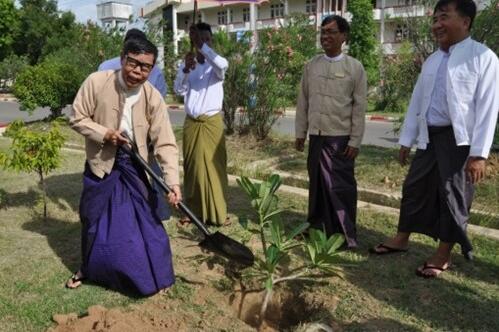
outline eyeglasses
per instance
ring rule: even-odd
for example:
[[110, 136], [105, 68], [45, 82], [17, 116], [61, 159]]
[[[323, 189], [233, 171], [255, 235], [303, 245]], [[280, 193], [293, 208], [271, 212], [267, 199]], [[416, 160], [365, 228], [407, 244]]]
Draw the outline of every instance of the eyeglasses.
[[126, 64], [129, 68], [134, 69], [138, 66], [139, 66], [142, 72], [146, 73], [150, 73], [154, 65], [142, 62], [134, 58], [127, 55], [125, 56], [126, 62]]

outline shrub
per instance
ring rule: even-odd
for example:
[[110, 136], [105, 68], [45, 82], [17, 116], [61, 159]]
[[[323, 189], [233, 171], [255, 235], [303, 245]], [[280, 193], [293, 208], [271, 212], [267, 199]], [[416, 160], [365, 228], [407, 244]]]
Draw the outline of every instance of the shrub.
[[[419, 68], [419, 64], [416, 58], [411, 44], [405, 41], [399, 49], [397, 55], [391, 58], [387, 58], [383, 66], [383, 79], [377, 93], [377, 99], [375, 103], [375, 110], [382, 111], [403, 113], [406, 111], [418, 74]], [[405, 79], [400, 79], [402, 77]]]
[[6, 169], [10, 169], [19, 172], [21, 171], [29, 173], [34, 172], [38, 174], [42, 190], [43, 198], [44, 218], [47, 217], [46, 187], [45, 178], [48, 173], [59, 167], [61, 160], [60, 152], [65, 140], [58, 127], [57, 122], [53, 122], [52, 128], [48, 131], [33, 131], [25, 127], [23, 121], [14, 121], [9, 126], [6, 132], [7, 136], [12, 137], [12, 144], [7, 152], [0, 152], [0, 164]]
[[0, 89], [9, 89], [15, 82], [17, 76], [22, 70], [26, 68], [28, 62], [26, 57], [24, 56], [10, 55], [3, 60], [0, 64]]

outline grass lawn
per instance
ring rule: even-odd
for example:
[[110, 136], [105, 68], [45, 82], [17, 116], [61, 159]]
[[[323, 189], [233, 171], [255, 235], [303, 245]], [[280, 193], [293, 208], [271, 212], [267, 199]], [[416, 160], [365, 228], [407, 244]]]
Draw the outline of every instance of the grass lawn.
[[[200, 263], [195, 257], [203, 255], [196, 245], [199, 234], [189, 228], [179, 228], [171, 221], [165, 224], [171, 238], [177, 282], [167, 295], [159, 295], [144, 299], [128, 296], [93, 285], [85, 285], [74, 291], [63, 288], [64, 282], [79, 265], [79, 225], [77, 212], [84, 158], [82, 154], [64, 151], [64, 162], [61, 168], [48, 177], [49, 199], [49, 220], [41, 219], [36, 176], [0, 171], [0, 186], [4, 199], [0, 212], [0, 331], [42, 331], [53, 325], [51, 318], [53, 314], [74, 312], [81, 315], [92, 305], [100, 304], [109, 308], [118, 307], [128, 315], [140, 314], [154, 316], [148, 320], [149, 324], [158, 324], [161, 319], [166, 320], [173, 331], [246, 331], [252, 329], [238, 318], [237, 303], [223, 264], [208, 262]], [[379, 213], [370, 209], [360, 209], [358, 219], [360, 249], [341, 254], [341, 260], [352, 265], [344, 268], [344, 279], [330, 278], [318, 283], [291, 283], [283, 292], [294, 295], [290, 300], [281, 302], [284, 311], [282, 324], [275, 329], [293, 331], [302, 322], [320, 321], [333, 325], [337, 331], [499, 331], [499, 319], [495, 309], [499, 304], [499, 242], [472, 236], [476, 259], [472, 262], [466, 262], [456, 249], [453, 268], [437, 280], [425, 280], [414, 276], [414, 269], [431, 254], [436, 244], [432, 240], [422, 236], [414, 236], [409, 253], [387, 257], [372, 257], [367, 254], [367, 248], [378, 243], [396, 230], [396, 217]], [[284, 220], [291, 225], [306, 218], [306, 202], [303, 198], [281, 193], [280, 206], [285, 209]], [[251, 217], [252, 213], [249, 201], [238, 187], [230, 185], [229, 211], [233, 220], [242, 215]], [[235, 224], [222, 230], [235, 238], [247, 241], [250, 235]], [[0, 151], [8, 146], [9, 140], [0, 138]]]

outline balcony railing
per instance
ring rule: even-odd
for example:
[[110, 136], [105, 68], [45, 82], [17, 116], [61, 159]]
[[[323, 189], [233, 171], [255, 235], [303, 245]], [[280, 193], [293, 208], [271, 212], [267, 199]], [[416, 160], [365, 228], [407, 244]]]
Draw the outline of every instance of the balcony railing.
[[[384, 9], [385, 19], [400, 18], [415, 17], [419, 17], [424, 16], [429, 14], [425, 10], [424, 6], [420, 5], [414, 5], [412, 6], [408, 6], [388, 7]], [[382, 10], [378, 8], [373, 10], [374, 18], [376, 20], [381, 20], [381, 14]]]

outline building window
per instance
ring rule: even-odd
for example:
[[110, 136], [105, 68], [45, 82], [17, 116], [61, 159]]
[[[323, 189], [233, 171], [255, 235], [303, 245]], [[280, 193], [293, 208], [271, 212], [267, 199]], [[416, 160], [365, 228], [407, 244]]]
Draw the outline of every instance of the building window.
[[407, 26], [407, 25], [398, 24], [395, 33], [395, 41], [397, 42], [401, 42], [404, 40], [408, 39], [409, 35], [409, 30]]
[[250, 20], [250, 9], [248, 8], [243, 8], [243, 22], [249, 22]]
[[306, 0], [305, 7], [307, 15], [308, 14], [315, 14], [316, 12], [316, 0]]
[[224, 10], [217, 13], [218, 21], [218, 25], [226, 25], [227, 23], [227, 11]]
[[280, 3], [276, 4], [272, 4], [270, 7], [271, 18], [283, 17], [284, 15], [284, 5], [283, 3]]

